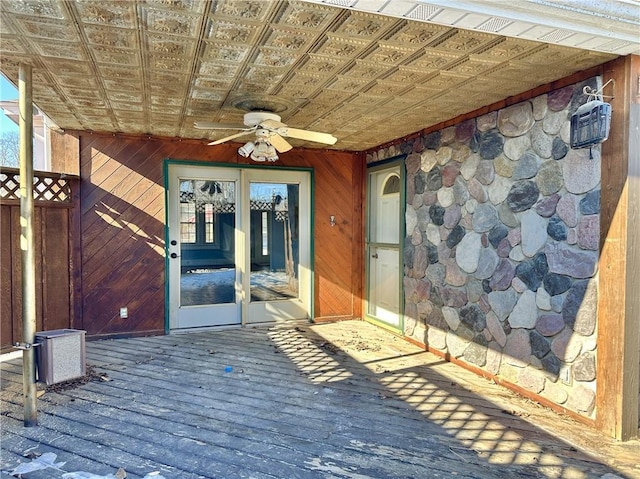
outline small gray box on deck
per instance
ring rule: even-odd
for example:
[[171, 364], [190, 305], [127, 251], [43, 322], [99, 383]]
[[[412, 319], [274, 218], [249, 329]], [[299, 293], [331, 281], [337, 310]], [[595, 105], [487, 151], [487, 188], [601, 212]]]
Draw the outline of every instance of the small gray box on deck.
[[61, 329], [39, 332], [35, 336], [35, 343], [39, 345], [36, 349], [38, 381], [50, 385], [84, 376], [86, 373], [85, 330]]

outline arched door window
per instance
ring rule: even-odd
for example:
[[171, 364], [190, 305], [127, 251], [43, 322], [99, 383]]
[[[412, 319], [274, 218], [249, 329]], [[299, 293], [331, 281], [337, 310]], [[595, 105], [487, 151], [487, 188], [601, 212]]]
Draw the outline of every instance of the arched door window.
[[382, 193], [383, 195], [400, 194], [400, 179], [398, 175], [394, 174], [389, 176], [384, 184]]

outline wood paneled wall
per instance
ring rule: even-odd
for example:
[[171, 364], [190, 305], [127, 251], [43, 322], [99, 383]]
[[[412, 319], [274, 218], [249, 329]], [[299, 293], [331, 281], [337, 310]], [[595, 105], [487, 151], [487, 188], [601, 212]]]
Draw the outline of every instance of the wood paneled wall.
[[[76, 327], [73, 303], [74, 296], [72, 272], [72, 218], [73, 210], [70, 206], [48, 205], [36, 204], [34, 214], [34, 236], [36, 269], [36, 327], [38, 331]], [[2, 351], [8, 351], [13, 343], [22, 341], [22, 270], [20, 240], [20, 207], [18, 203], [0, 205], [0, 280], [0, 334]]]
[[640, 203], [640, 123], [640, 56], [631, 55], [606, 64], [603, 68], [603, 81], [614, 80], [605, 90], [604, 94], [614, 97], [606, 99], [612, 104], [612, 116], [609, 139], [602, 144], [601, 249], [599, 265], [597, 387], [596, 391], [597, 427], [608, 434], [622, 440], [638, 437], [638, 422], [640, 403], [638, 388], [640, 381], [640, 353], [638, 345], [640, 338]]
[[[165, 304], [165, 205], [163, 163], [165, 159], [205, 162], [244, 164], [250, 162], [236, 154], [239, 144], [225, 144], [213, 147], [199, 141], [146, 138], [79, 133], [81, 190], [82, 326], [90, 336], [112, 336], [136, 334], [160, 334], [164, 332]], [[314, 314], [316, 320], [355, 318], [361, 316], [363, 227], [362, 209], [364, 164], [361, 156], [352, 153], [304, 149], [295, 149], [282, 155], [278, 162], [264, 168], [295, 167], [311, 167], [314, 172], [314, 242], [315, 285]], [[128, 319], [119, 318], [119, 307], [128, 307]], [[333, 228], [329, 224], [329, 215], [335, 215], [337, 224]]]

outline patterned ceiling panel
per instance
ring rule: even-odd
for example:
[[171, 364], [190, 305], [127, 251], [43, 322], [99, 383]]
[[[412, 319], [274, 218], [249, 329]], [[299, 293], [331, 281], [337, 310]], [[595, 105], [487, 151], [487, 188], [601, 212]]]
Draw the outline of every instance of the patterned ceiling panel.
[[135, 3], [131, 2], [107, 2], [85, 1], [73, 2], [79, 16], [79, 19], [82, 23], [89, 24], [107, 25], [111, 28], [115, 27], [124, 28], [135, 28]]
[[253, 62], [256, 65], [260, 66], [287, 69], [292, 67], [298, 60], [299, 56], [295, 54], [283, 50], [279, 48], [271, 47], [261, 47], [258, 52]]
[[332, 80], [330, 84], [326, 86], [329, 89], [347, 92], [351, 94], [355, 94], [359, 92], [364, 92], [367, 86], [371, 84], [371, 79], [366, 78], [355, 78], [346, 76], [342, 76], [338, 75]]
[[396, 29], [386, 36], [385, 43], [394, 44], [405, 48], [411, 46], [421, 47], [434, 42], [441, 36], [447, 33], [449, 30], [448, 28], [436, 25], [410, 22], [401, 22]]
[[441, 38], [438, 38], [436, 42], [430, 44], [431, 48], [456, 54], [469, 54], [478, 50], [482, 50], [494, 41], [495, 37], [489, 34], [485, 34], [478, 32], [459, 30], [453, 30]]
[[139, 57], [136, 52], [136, 50], [132, 50], [108, 46], [98, 45], [92, 49], [93, 56], [98, 63], [113, 65], [128, 66], [128, 67], [135, 66], [140, 66]]
[[383, 42], [379, 42], [376, 46], [367, 53], [364, 57], [367, 61], [377, 63], [384, 67], [388, 67], [401, 64], [407, 60], [417, 49], [402, 48], [392, 45], [384, 44]]
[[422, 82], [427, 76], [424, 71], [417, 69], [409, 68], [401, 66], [395, 70], [387, 71], [383, 79], [389, 82], [393, 82], [404, 85], [413, 85]]
[[28, 2], [2, 2], [5, 4], [2, 7], [3, 11], [10, 13], [20, 14], [37, 18], [48, 19], [46, 18], [64, 19], [63, 10], [60, 3], [48, 1], [49, 0], [35, 0]]
[[316, 88], [307, 88], [304, 84], [299, 84], [287, 83], [279, 87], [280, 88], [276, 90], [274, 90], [274, 94], [279, 97], [285, 97], [290, 98], [303, 99], [307, 98], [312, 95]]
[[83, 51], [82, 46], [80, 42], [61, 42], [57, 40], [41, 39], [32, 39], [31, 44], [33, 47], [33, 51], [37, 56], [68, 59], [82, 61], [86, 61], [87, 58]]
[[[304, 94], [300, 97], [305, 98], [310, 97], [315, 91], [332, 78], [332, 76], [325, 74], [309, 74], [298, 72], [290, 76], [287, 82], [287, 85], [298, 86]], [[286, 89], [286, 86], [282, 87]]]
[[[384, 97], [374, 96], [364, 93], [366, 94], [359, 94], [356, 96], [351, 98], [349, 102], [339, 107], [341, 109], [346, 109], [351, 108], [355, 109], [359, 111], [362, 110], [367, 111], [379, 108], [386, 103], [388, 99]], [[339, 112], [331, 112], [334, 114], [339, 114]]]
[[255, 43], [261, 31], [261, 24], [257, 22], [253, 23], [246, 22], [246, 23], [223, 21], [211, 21], [207, 39], [222, 43], [249, 45]]
[[470, 57], [479, 59], [494, 60], [500, 62], [515, 58], [539, 47], [541, 45], [531, 42], [527, 43], [519, 40], [501, 37], [503, 38], [498, 38], [485, 47], [474, 52]]
[[301, 63], [296, 70], [303, 73], [317, 73], [326, 75], [330, 75], [334, 74], [342, 68], [344, 67], [344, 61], [330, 56], [325, 56], [313, 54], [309, 54], [301, 58]]
[[[0, 0], [1, 72], [17, 85], [19, 62], [33, 65], [33, 99], [61, 128], [191, 138], [217, 138], [229, 132], [196, 130], [193, 121], [212, 121], [241, 125], [246, 108], [274, 108], [290, 126], [325, 131], [339, 137], [334, 149], [363, 150], [409, 134], [493, 102], [612, 59], [614, 55], [416, 21], [298, 0]], [[327, 146], [290, 140], [294, 146], [322, 147]]]
[[56, 19], [44, 19], [33, 20], [27, 19], [21, 21], [20, 25], [25, 34], [32, 37], [38, 37], [48, 39], [55, 39], [63, 41], [74, 41], [76, 38], [75, 31], [69, 30], [67, 25], [64, 21]]
[[313, 33], [314, 32], [326, 30], [329, 26], [341, 12], [339, 9], [329, 8], [323, 8], [317, 5], [311, 5], [304, 2], [292, 0], [284, 4], [284, 8], [279, 20], [280, 24], [302, 29], [306, 29]]
[[340, 120], [345, 121], [351, 121], [354, 119], [359, 117], [369, 111], [372, 108], [368, 106], [361, 106], [355, 105], [351, 103], [347, 103], [336, 108], [329, 116], [330, 119], [335, 122]]
[[406, 91], [413, 88], [410, 84], [391, 81], [385, 81], [378, 81], [372, 86], [366, 90], [366, 93], [370, 95], [375, 96], [385, 97], [389, 99], [394, 99], [401, 94]]
[[156, 10], [148, 9], [144, 18], [140, 19], [148, 31], [164, 34], [181, 35], [193, 37], [197, 37], [200, 18], [198, 17], [171, 12], [164, 10]]
[[449, 65], [451, 65], [464, 56], [448, 53], [438, 52], [428, 49], [426, 49], [413, 57], [407, 63], [410, 67], [426, 73], [437, 72], [445, 68]]
[[336, 108], [345, 103], [345, 102], [351, 94], [348, 92], [337, 90], [331, 90], [327, 89], [322, 91], [312, 99], [315, 105], [319, 107], [324, 111], [328, 112], [333, 113]]
[[131, 51], [135, 50], [137, 43], [136, 31], [132, 29], [120, 29], [116, 30], [109, 28], [88, 25], [84, 30], [88, 43], [95, 45], [102, 45], [106, 47], [119, 48], [126, 48]]
[[356, 60], [353, 62], [349, 62], [345, 68], [344, 63], [343, 62], [342, 76], [360, 79], [367, 79], [372, 80], [381, 76], [387, 72], [387, 70], [380, 67], [378, 63], [372, 61]]
[[277, 26], [273, 26], [270, 30], [267, 37], [264, 41], [264, 45], [270, 47], [275, 50], [281, 50], [293, 54], [299, 54], [308, 50], [309, 45], [314, 41], [315, 35], [311, 32], [285, 26], [284, 24]]
[[251, 47], [243, 45], [230, 45], [226, 43], [205, 42], [205, 49], [201, 59], [204, 61], [209, 61], [235, 63], [238, 67], [248, 58]]
[[241, 20], [261, 22], [265, 22], [270, 11], [277, 2], [258, 0], [218, 0], [213, 7], [213, 15], [220, 18], [228, 18], [236, 20]]
[[351, 12], [351, 14], [342, 16], [340, 23], [333, 29], [334, 33], [343, 37], [352, 38], [370, 39], [379, 38], [384, 32], [392, 27], [397, 21], [389, 17], [384, 17], [371, 14], [356, 12]]

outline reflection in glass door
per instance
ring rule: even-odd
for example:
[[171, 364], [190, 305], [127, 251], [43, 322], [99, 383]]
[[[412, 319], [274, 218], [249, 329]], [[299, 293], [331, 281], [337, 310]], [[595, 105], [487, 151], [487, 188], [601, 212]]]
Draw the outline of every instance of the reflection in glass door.
[[227, 181], [180, 179], [180, 305], [184, 307], [197, 305], [231, 303], [235, 302], [235, 244], [234, 240], [235, 224], [235, 182]]
[[299, 285], [298, 281], [299, 235], [298, 210], [299, 186], [295, 184], [250, 182], [250, 223], [251, 246], [250, 259], [250, 289], [251, 301], [268, 301], [298, 298]]

